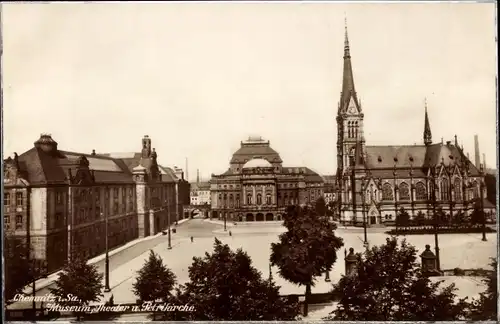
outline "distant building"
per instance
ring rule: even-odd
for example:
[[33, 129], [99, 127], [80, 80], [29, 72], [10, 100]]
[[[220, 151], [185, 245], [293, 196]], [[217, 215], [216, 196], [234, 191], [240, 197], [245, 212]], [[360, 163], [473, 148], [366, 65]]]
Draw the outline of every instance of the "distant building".
[[212, 217], [234, 221], [250, 221], [281, 220], [287, 206], [297, 204], [311, 204], [323, 195], [324, 182], [322, 177], [307, 167], [282, 167], [282, 160], [277, 152], [270, 147], [270, 142], [258, 137], [250, 137], [247, 141], [241, 142], [241, 147], [232, 156], [228, 170], [220, 175], [212, 175], [211, 183], [211, 195]]
[[[365, 215], [369, 224], [393, 223], [403, 207], [413, 219], [419, 213], [426, 218], [432, 218], [437, 209], [443, 210], [447, 217], [452, 217], [459, 212], [470, 214], [482, 195], [486, 197], [485, 189], [481, 194], [481, 184], [484, 180], [483, 166], [475, 165], [468, 159], [457, 142], [456, 135], [454, 142], [433, 143], [426, 104], [422, 145], [372, 146], [365, 145], [364, 128], [364, 114], [358, 94], [355, 90], [349, 42], [346, 27], [344, 53], [343, 83], [337, 114], [337, 182], [339, 193], [338, 201], [341, 223], [362, 223]], [[476, 136], [476, 164], [479, 164], [479, 155]]]
[[324, 177], [323, 175], [324, 183], [324, 199], [327, 206], [331, 203], [336, 202], [337, 198], [337, 195], [336, 180], [334, 175], [325, 175]]
[[191, 191], [190, 199], [191, 205], [210, 205], [211, 203], [210, 186], [210, 182], [206, 182], [200, 181], [199, 176], [198, 174], [197, 180], [195, 183], [191, 183]]
[[112, 248], [138, 238], [156, 234], [168, 226], [167, 219], [174, 221], [180, 217], [176, 207], [176, 186], [173, 178], [162, 174], [157, 162], [157, 154], [151, 146], [151, 139], [146, 135], [142, 140], [141, 153], [113, 154], [80, 153], [60, 150], [57, 143], [50, 135], [42, 134], [31, 149], [4, 161], [4, 225], [5, 235], [11, 235], [29, 242], [35, 259], [46, 264], [48, 272], [57, 270], [76, 252], [88, 258], [105, 253], [106, 219], [108, 223], [108, 248]]

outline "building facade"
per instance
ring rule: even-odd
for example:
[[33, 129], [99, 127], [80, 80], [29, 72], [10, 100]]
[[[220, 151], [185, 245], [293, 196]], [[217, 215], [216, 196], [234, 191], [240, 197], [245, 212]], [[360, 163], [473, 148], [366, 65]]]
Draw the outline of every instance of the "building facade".
[[342, 89], [336, 118], [338, 130], [337, 137], [337, 183], [339, 212], [341, 221], [345, 223], [359, 223], [365, 221], [369, 224], [393, 223], [403, 207], [409, 214], [411, 219], [419, 215], [430, 219], [438, 209], [443, 211], [447, 217], [452, 217], [460, 212], [470, 214], [477, 202], [485, 196], [483, 169], [471, 163], [458, 143], [456, 135], [454, 141], [433, 143], [426, 103], [424, 117], [423, 143], [421, 145], [373, 146], [366, 145], [363, 128], [364, 114], [359, 97], [355, 89], [348, 36], [346, 27], [344, 46], [344, 60]]
[[199, 182], [191, 184], [190, 203], [195, 206], [198, 205], [210, 205], [211, 203], [210, 186], [210, 182]]
[[113, 154], [79, 153], [60, 150], [57, 143], [50, 135], [42, 134], [31, 149], [4, 161], [4, 225], [5, 235], [12, 235], [29, 243], [32, 250], [32, 258], [45, 262], [48, 272], [59, 270], [74, 252], [78, 253], [88, 258], [105, 253], [105, 238], [107, 234], [109, 249], [126, 243], [134, 239], [158, 233], [167, 226], [167, 219], [176, 220], [179, 216], [176, 210], [176, 186], [170, 177], [165, 177], [158, 168], [157, 154], [151, 146], [151, 139], [146, 135], [142, 140], [142, 151], [125, 157], [113, 157]]
[[335, 176], [331, 175], [325, 175], [324, 177], [323, 175], [324, 183], [324, 198], [326, 205], [330, 208], [331, 205], [336, 203], [337, 199], [336, 179]]
[[323, 196], [323, 178], [315, 172], [306, 167], [284, 167], [282, 159], [276, 151], [270, 147], [270, 142], [258, 137], [250, 137], [247, 141], [241, 142], [241, 147], [233, 154], [227, 171], [220, 175], [212, 175], [211, 184], [211, 197], [212, 217], [234, 221], [264, 221], [281, 220], [287, 206], [292, 205], [314, 203], [319, 197]]

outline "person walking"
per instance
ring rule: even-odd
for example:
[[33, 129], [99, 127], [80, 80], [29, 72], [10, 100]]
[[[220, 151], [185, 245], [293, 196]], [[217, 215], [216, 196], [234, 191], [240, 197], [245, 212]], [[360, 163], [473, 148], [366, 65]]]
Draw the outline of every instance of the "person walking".
[[194, 239], [192, 235], [190, 238], [191, 242], [193, 242], [193, 238]]

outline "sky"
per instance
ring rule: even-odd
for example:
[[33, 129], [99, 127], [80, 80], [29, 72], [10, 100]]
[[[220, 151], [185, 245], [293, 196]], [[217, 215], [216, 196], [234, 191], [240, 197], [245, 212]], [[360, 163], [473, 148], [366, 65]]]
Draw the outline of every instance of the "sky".
[[161, 165], [185, 167], [187, 158], [189, 179], [194, 180], [198, 168], [202, 178], [225, 171], [231, 156], [250, 135], [263, 136], [279, 152], [286, 166], [307, 166], [322, 174], [334, 174], [336, 170], [336, 112], [341, 89], [345, 17], [347, 21], [356, 90], [363, 104], [366, 145], [390, 145], [423, 144], [424, 104], [426, 99], [434, 143], [453, 139], [455, 133], [467, 152], [474, 156], [474, 134], [478, 134], [481, 154], [485, 154], [487, 167], [496, 166], [496, 28], [494, 4], [452, 3], [417, 4], [413, 3], [357, 4], [333, 3], [129, 3], [18, 3], [2, 4], [3, 80], [3, 157], [29, 150], [42, 133], [52, 134], [60, 149], [79, 152], [140, 152], [142, 136], [149, 134]]

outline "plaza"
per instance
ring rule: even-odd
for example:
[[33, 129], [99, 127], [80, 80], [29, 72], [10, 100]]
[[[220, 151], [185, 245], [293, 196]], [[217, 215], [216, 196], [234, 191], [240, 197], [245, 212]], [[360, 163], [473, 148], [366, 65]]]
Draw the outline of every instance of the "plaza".
[[[176, 274], [178, 283], [183, 284], [189, 280], [188, 269], [192, 262], [193, 257], [201, 257], [207, 252], [212, 252], [214, 239], [217, 238], [234, 249], [241, 248], [251, 257], [253, 265], [261, 272], [263, 277], [267, 278], [269, 274], [269, 266], [270, 244], [278, 241], [278, 235], [285, 230], [279, 222], [243, 224], [234, 225], [228, 223], [227, 232], [223, 230], [222, 224], [215, 221], [194, 219], [188, 222], [200, 227], [207, 227], [209, 231], [195, 235], [192, 243], [187, 235], [180, 236], [173, 239], [172, 249], [168, 250], [168, 242], [162, 242], [152, 249], [163, 258], [165, 264]], [[453, 269], [458, 267], [462, 269], [489, 268], [490, 258], [496, 256], [496, 233], [487, 234], [488, 241], [482, 242], [480, 234], [460, 235], [448, 234], [439, 236], [442, 269]], [[114, 269], [110, 273], [110, 284], [115, 303], [133, 303], [136, 299], [132, 291], [132, 285], [135, 280], [137, 271], [141, 268], [148, 256], [149, 251], [147, 251]], [[344, 272], [343, 249], [339, 251], [338, 259], [330, 273], [331, 282], [325, 282], [324, 277], [317, 279], [315, 285], [312, 289], [312, 293], [322, 293], [330, 291], [332, 283], [336, 283]], [[352, 247], [356, 251], [363, 251], [363, 229], [339, 227], [336, 234], [344, 239], [344, 248], [348, 249]], [[280, 287], [281, 295], [296, 294], [304, 294], [304, 288], [291, 284], [278, 275], [276, 267], [272, 267], [273, 278]], [[416, 247], [420, 254], [424, 249], [426, 244], [433, 246], [434, 239], [433, 235], [412, 235], [406, 237], [407, 241]], [[387, 229], [369, 229], [368, 235], [369, 245], [382, 245], [388, 236], [383, 232]], [[460, 295], [470, 295], [464, 290]], [[180, 226], [179, 233], [183, 230]]]

